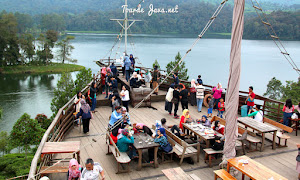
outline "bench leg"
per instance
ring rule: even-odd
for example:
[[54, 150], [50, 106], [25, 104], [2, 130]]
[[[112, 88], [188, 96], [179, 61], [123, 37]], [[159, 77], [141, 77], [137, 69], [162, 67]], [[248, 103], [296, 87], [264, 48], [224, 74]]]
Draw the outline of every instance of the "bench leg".
[[212, 157], [213, 156], [209, 155], [209, 167], [212, 167], [211, 162]]
[[285, 147], [287, 147], [287, 139], [285, 139]]
[[182, 155], [180, 162], [180, 166], [182, 164], [184, 157], [184, 155]]

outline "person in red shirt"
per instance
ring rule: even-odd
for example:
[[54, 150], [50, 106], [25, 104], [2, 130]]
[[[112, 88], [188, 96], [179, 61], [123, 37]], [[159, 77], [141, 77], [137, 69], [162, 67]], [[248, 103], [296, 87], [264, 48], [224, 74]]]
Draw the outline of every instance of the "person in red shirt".
[[180, 119], [181, 119], [180, 122], [179, 126], [182, 131], [183, 131], [183, 125], [181, 124], [186, 123], [188, 123], [193, 121], [190, 116], [189, 111], [188, 109], [184, 109], [183, 112], [183, 113]]
[[223, 114], [225, 110], [225, 105], [224, 100], [225, 99], [221, 98], [219, 103], [218, 104], [218, 115], [217, 116], [221, 118], [223, 118]]
[[218, 132], [223, 135], [224, 135], [225, 130], [225, 126], [220, 123], [219, 121], [215, 121], [215, 125], [213, 126], [213, 130], [214, 130]]
[[249, 112], [254, 108], [252, 107], [256, 104], [254, 104], [255, 94], [253, 91], [253, 87], [251, 85], [249, 88], [249, 93], [247, 98], [245, 102], [247, 105], [247, 114], [251, 113]]

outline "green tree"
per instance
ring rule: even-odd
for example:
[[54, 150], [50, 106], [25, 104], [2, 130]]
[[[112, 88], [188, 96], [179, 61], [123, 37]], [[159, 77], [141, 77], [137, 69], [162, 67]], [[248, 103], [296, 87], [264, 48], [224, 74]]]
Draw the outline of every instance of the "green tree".
[[51, 109], [54, 114], [56, 114], [60, 108], [64, 106], [75, 94], [74, 89], [74, 82], [70, 73], [63, 73], [60, 79], [57, 84], [57, 88], [54, 89], [54, 97], [52, 100], [51, 105]]
[[296, 82], [290, 81], [286, 81], [286, 85], [284, 86], [282, 86], [282, 95], [283, 93], [282, 97], [282, 101], [285, 101], [287, 99], [292, 99], [292, 100], [294, 104], [298, 104], [299, 101], [300, 103], [300, 98], [299, 94], [300, 90], [300, 81]]
[[159, 70], [160, 68], [160, 66], [158, 60], [156, 59], [153, 64], [152, 66], [154, 70], [155, 65], [156, 67], [157, 65]]
[[49, 30], [53, 30], [59, 32], [64, 31], [66, 28], [66, 24], [64, 19], [62, 15], [57, 14], [53, 13], [55, 14], [50, 14], [42, 15], [41, 22], [41, 29], [44, 31]]
[[58, 38], [58, 34], [57, 32], [52, 30], [48, 30], [46, 33], [46, 34], [41, 33], [39, 37], [37, 39], [39, 42], [39, 50], [37, 50], [37, 54], [40, 62], [43, 64], [49, 64], [52, 59], [53, 59], [52, 48], [54, 47], [55, 43], [56, 42]]
[[74, 48], [75, 47], [70, 44], [71, 39], [72, 40], [76, 38], [73, 36], [67, 36], [66, 38], [61, 40], [61, 41], [57, 43], [58, 48], [59, 48], [58, 52], [58, 56], [61, 60], [62, 64], [63, 62], [64, 64], [65, 60], [71, 62], [77, 62], [77, 60], [73, 59], [70, 57], [71, 53]]
[[80, 70], [78, 74], [76, 75], [75, 86], [75, 91], [73, 92], [77, 93], [77, 92], [82, 90], [92, 79], [92, 71], [89, 67], [89, 69], [83, 68], [85, 69]]
[[177, 72], [178, 74], [179, 79], [182, 80], [188, 80], [189, 78], [189, 76], [187, 74], [188, 71], [186, 67], [185, 68], [185, 63], [184, 61], [176, 67], [176, 66], [179, 62], [181, 60], [181, 56], [179, 52], [178, 53], [175, 57], [175, 60], [173, 61], [171, 61], [167, 64], [166, 69], [167, 69], [167, 73], [169, 73], [175, 68], [174, 72]]
[[0, 106], [0, 119], [2, 119], [3, 114], [3, 110]]
[[31, 119], [29, 115], [25, 112], [17, 121], [14, 125], [12, 130], [10, 134], [10, 142], [13, 148], [14, 147], [21, 147], [25, 152], [25, 158], [27, 158], [27, 154], [30, 149], [30, 145], [38, 145], [45, 131], [41, 127], [35, 119]]
[[19, 51], [18, 41], [17, 32], [17, 21], [15, 17], [12, 13], [8, 14], [4, 13], [0, 16], [0, 66], [14, 65], [17, 64], [20, 56]]
[[5, 131], [1, 131], [0, 134], [0, 150], [1, 152], [2, 150], [3, 156], [7, 150], [8, 140], [8, 133]]
[[30, 63], [31, 63], [33, 59], [33, 57], [35, 54], [35, 50], [34, 41], [35, 39], [32, 34], [22, 34], [20, 40], [19, 39], [21, 49], [23, 50], [23, 57], [29, 60], [27, 61]]
[[41, 128], [45, 129], [46, 131], [47, 129], [51, 123], [51, 120], [49, 119], [48, 118], [45, 114], [37, 114], [36, 118], [35, 116], [35, 121], [36, 119], [39, 124], [40, 124]]
[[280, 100], [282, 96], [282, 84], [280, 80], [277, 80], [274, 76], [269, 82], [267, 85], [267, 89], [265, 93], [263, 95], [275, 100]]

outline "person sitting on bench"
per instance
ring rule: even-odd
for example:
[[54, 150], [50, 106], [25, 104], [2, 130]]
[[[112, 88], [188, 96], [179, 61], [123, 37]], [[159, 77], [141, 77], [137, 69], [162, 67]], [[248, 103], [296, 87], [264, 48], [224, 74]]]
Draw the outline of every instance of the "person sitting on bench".
[[[169, 126], [166, 124], [166, 119], [164, 118], [161, 119], [161, 124], [163, 128], [167, 129], [171, 128], [171, 132], [175, 134], [175, 135], [179, 137], [181, 136], [185, 136], [185, 135], [177, 125], [173, 125]], [[176, 134], [175, 132], [176, 130]]]
[[141, 83], [138, 78], [137, 73], [138, 72], [134, 72], [131, 78], [130, 79], [130, 86], [133, 88], [139, 88], [141, 85]]
[[141, 131], [139, 132], [144, 131], [142, 132], [146, 133], [151, 136], [153, 135], [153, 133], [150, 128], [145, 125], [141, 123], [137, 123], [135, 127], [137, 130], [137, 131]]

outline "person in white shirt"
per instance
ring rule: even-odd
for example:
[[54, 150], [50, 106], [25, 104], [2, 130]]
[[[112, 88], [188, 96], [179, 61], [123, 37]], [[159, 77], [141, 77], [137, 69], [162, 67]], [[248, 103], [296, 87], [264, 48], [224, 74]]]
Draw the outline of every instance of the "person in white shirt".
[[168, 90], [167, 94], [166, 95], [165, 110], [169, 112], [169, 115], [172, 115], [172, 108], [173, 104], [172, 101], [173, 97], [173, 93], [174, 89], [172, 85], [171, 85]]
[[202, 108], [202, 107], [204, 96], [205, 87], [202, 85], [202, 81], [201, 83], [200, 81], [201, 84], [199, 84], [199, 81], [198, 83], [197, 81], [197, 86], [195, 87], [196, 93], [197, 106], [198, 112], [201, 112]]
[[128, 107], [130, 99], [129, 92], [125, 86], [122, 86], [122, 91], [120, 93], [123, 106], [126, 108], [127, 112], [129, 112], [129, 108]]
[[150, 88], [150, 82], [152, 78], [151, 73], [149, 71], [148, 69], [145, 75], [145, 79], [144, 77], [146, 87], [149, 88]]
[[256, 105], [255, 108], [256, 111], [252, 112], [253, 113], [248, 114], [248, 117], [255, 116], [254, 120], [256, 120], [260, 122], [263, 122], [263, 112], [261, 109], [260, 111], [261, 105]]
[[102, 178], [100, 179], [102, 180], [106, 179], [105, 178], [104, 172], [102, 167], [101, 167], [99, 163], [95, 162], [94, 164], [94, 161], [90, 158], [89, 157], [86, 161], [85, 167], [86, 166], [83, 170], [81, 174], [81, 178], [79, 179], [84, 180], [98, 180], [99, 176], [99, 174], [100, 174]]

